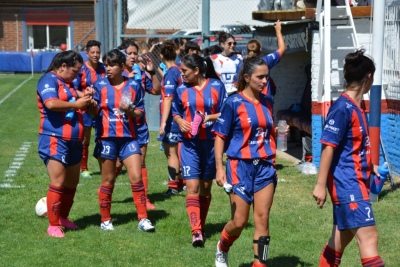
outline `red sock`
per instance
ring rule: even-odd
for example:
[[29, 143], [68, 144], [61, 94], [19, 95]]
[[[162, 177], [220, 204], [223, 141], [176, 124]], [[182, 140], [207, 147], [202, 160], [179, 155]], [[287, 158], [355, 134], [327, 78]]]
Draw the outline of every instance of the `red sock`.
[[60, 187], [53, 185], [50, 184], [48, 189], [47, 196], [47, 208], [48, 212], [47, 212], [49, 223], [52, 226], [57, 226], [61, 224], [59, 224], [60, 210], [61, 202], [63, 194], [63, 187]]
[[62, 203], [60, 209], [60, 217], [64, 218], [68, 218], [68, 217], [74, 201], [74, 197], [76, 192], [76, 188], [72, 188], [64, 187], [61, 203]]
[[199, 230], [201, 231], [202, 230], [201, 226], [201, 222], [199, 197], [197, 196], [187, 196], [186, 199], [186, 207], [188, 215], [191, 228], [192, 228], [192, 232]]
[[320, 258], [319, 267], [337, 267], [339, 266], [341, 262], [342, 252], [336, 251], [328, 246], [329, 245], [325, 245], [322, 251]]
[[178, 190], [179, 186], [179, 180], [169, 180], [168, 183], [168, 188], [169, 188], [173, 189]]
[[204, 229], [205, 224], [212, 197], [211, 195], [207, 196], [200, 196], [199, 200], [200, 202], [200, 212], [201, 224], [201, 228]]
[[219, 243], [219, 248], [221, 251], [228, 252], [230, 248], [233, 244], [238, 237], [239, 239], [239, 236], [231, 236], [226, 232], [225, 228], [224, 228], [221, 234], [220, 240]]
[[181, 190], [186, 184], [186, 180], [182, 179], [178, 179], [178, 186]]
[[252, 266], [253, 267], [267, 267], [267, 265], [262, 263], [258, 263], [254, 262]]
[[142, 179], [144, 185], [145, 195], [147, 199], [148, 193], [148, 183], [147, 170], [146, 165], [142, 165], [141, 167]]
[[147, 218], [146, 201], [145, 191], [144, 186], [142, 182], [141, 182], [137, 184], [131, 184], [132, 195], [134, 203], [136, 207], [139, 222], [142, 218]]
[[83, 145], [83, 150], [81, 162], [80, 169], [81, 167], [81, 171], [87, 171], [88, 169], [88, 158], [89, 148], [88, 150], [89, 145]]
[[361, 259], [363, 267], [384, 267], [384, 263], [379, 255], [378, 256], [367, 258], [365, 258]]
[[110, 216], [111, 207], [112, 195], [114, 187], [113, 185], [108, 185], [102, 184], [99, 189], [98, 192], [98, 198], [100, 209], [101, 218], [101, 222], [111, 220], [111, 214]]

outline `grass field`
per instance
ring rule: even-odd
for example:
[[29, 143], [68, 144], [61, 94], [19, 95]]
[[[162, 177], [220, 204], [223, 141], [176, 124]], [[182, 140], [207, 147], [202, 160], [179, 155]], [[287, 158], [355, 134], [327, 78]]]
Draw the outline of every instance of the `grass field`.
[[[75, 231], [67, 231], [64, 239], [58, 239], [47, 236], [46, 231], [48, 224], [47, 219], [40, 218], [35, 215], [34, 206], [39, 199], [46, 195], [48, 183], [45, 167], [37, 155], [37, 138], [39, 114], [37, 109], [35, 87], [40, 75], [36, 74], [33, 79], [27, 82], [0, 104], [0, 204], [0, 266], [154, 266], [203, 267], [214, 266], [215, 247], [221, 230], [230, 216], [228, 198], [221, 188], [213, 186], [213, 198], [205, 230], [208, 238], [204, 248], [194, 249], [191, 245], [191, 234], [185, 207], [185, 193], [167, 199], [162, 195], [166, 188], [167, 175], [165, 158], [153, 132], [146, 161], [149, 175], [149, 196], [158, 209], [148, 213], [156, 228], [156, 233], [141, 233], [137, 228], [136, 212], [132, 202], [130, 188], [126, 174], [119, 176], [114, 192], [112, 206], [112, 214], [115, 231], [108, 232], [99, 230], [100, 217], [96, 191], [100, 183], [97, 163], [91, 157], [89, 165], [94, 174], [92, 179], [81, 179], [70, 216], [82, 229]], [[320, 252], [329, 237], [332, 223], [332, 212], [330, 200], [322, 210], [318, 209], [312, 197], [316, 176], [302, 174], [294, 167], [293, 163], [278, 159], [277, 166], [280, 179], [276, 192], [270, 220], [271, 242], [268, 263], [268, 267], [300, 267], [317, 266]], [[380, 240], [380, 253], [387, 267], [400, 267], [400, 234], [399, 225], [400, 211], [399, 207], [400, 191], [386, 191], [382, 193], [379, 202], [373, 204]], [[229, 253], [230, 267], [250, 267], [253, 260], [252, 242], [253, 222], [252, 219]], [[31, 75], [0, 75], [0, 101], [18, 85], [27, 79]], [[356, 241], [353, 241], [344, 254], [341, 265], [346, 267], [361, 266]]]

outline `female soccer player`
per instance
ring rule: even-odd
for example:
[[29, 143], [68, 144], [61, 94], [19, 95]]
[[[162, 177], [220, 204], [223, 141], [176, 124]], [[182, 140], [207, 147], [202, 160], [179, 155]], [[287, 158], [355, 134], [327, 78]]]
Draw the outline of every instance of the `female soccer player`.
[[[65, 236], [62, 227], [69, 229], [76, 229], [80, 228], [68, 219], [79, 180], [80, 172], [80, 163], [82, 156], [82, 143], [84, 131], [83, 126], [82, 109], [86, 108], [92, 101], [92, 91], [83, 93], [73, 88], [72, 82], [77, 76], [82, 66], [83, 60], [79, 53], [72, 51], [64, 51], [55, 55], [47, 71], [39, 80], [37, 86], [37, 98], [40, 115], [40, 126], [38, 140], [38, 152], [40, 157], [45, 163], [50, 180], [47, 196], [47, 205], [49, 225], [47, 232], [50, 236], [61, 238]], [[66, 117], [67, 111], [74, 111], [73, 116], [68, 119]], [[69, 101], [76, 98], [75, 102]]]
[[[131, 40], [126, 40], [119, 48], [125, 50], [126, 56], [126, 63], [123, 75], [127, 77], [133, 77], [135, 74], [133, 70], [133, 64], [139, 64], [141, 71], [140, 75], [141, 79], [141, 83], [143, 90], [143, 98], [146, 92], [153, 95], [160, 95], [161, 91], [161, 84], [155, 72], [153, 63], [150, 57], [143, 55], [139, 57], [138, 52], [139, 46]], [[148, 210], [152, 210], [156, 209], [156, 206], [152, 204], [148, 197], [148, 177], [145, 159], [147, 154], [147, 147], [150, 140], [150, 136], [146, 118], [146, 113], [144, 109], [143, 116], [136, 118], [138, 140], [141, 152], [142, 179], [145, 187], [146, 203], [146, 207]], [[117, 174], [123, 167], [117, 165]]]
[[211, 191], [212, 183], [216, 173], [214, 151], [214, 136], [211, 129], [215, 121], [218, 117], [222, 106], [226, 98], [226, 92], [223, 83], [217, 79], [207, 78], [202, 75], [206, 72], [207, 66], [204, 59], [195, 53], [184, 57], [181, 63], [181, 70], [184, 83], [178, 88], [175, 94], [172, 114], [181, 132], [182, 138], [182, 142], [179, 149], [181, 167], [183, 180], [186, 180], [186, 189], [187, 193], [186, 202], [186, 207], [192, 232], [192, 245], [195, 247], [202, 247], [204, 243], [203, 231], [211, 200]]
[[[370, 140], [368, 134], [368, 127], [362, 100], [364, 94], [368, 92], [373, 82], [375, 67], [373, 61], [368, 57], [364, 55], [364, 50], [359, 50], [346, 56], [344, 68], [345, 91], [334, 103], [329, 110], [321, 139], [323, 145], [317, 183], [313, 192], [317, 205], [322, 208], [326, 200], [326, 188], [327, 186], [333, 205], [333, 225], [331, 238], [325, 246], [320, 257], [319, 267], [326, 267], [339, 266], [343, 252], [352, 239], [356, 237], [363, 266], [383, 267], [384, 264], [378, 253], [378, 235], [373, 212], [369, 197], [369, 179], [372, 167], [370, 156]], [[375, 174], [378, 166], [373, 166]]]
[[168, 184], [168, 190], [163, 194], [168, 196], [177, 194], [183, 186], [183, 184], [180, 173], [180, 169], [178, 153], [178, 145], [179, 139], [178, 135], [179, 129], [172, 117], [172, 104], [175, 92], [178, 86], [182, 83], [182, 79], [180, 69], [175, 63], [176, 53], [176, 45], [171, 41], [165, 41], [161, 47], [161, 51], [160, 56], [164, 64], [167, 66], [168, 70], [164, 76], [161, 83], [162, 88], [161, 92], [160, 107], [160, 122], [159, 135], [164, 149], [164, 153], [167, 158], [169, 179]]
[[135, 118], [143, 116], [144, 104], [141, 85], [132, 79], [123, 76], [123, 72], [126, 59], [125, 55], [116, 48], [106, 54], [105, 58], [107, 77], [99, 80], [95, 83], [94, 87], [96, 91], [94, 98], [97, 102], [98, 106], [90, 109], [91, 115], [98, 118], [96, 124], [99, 135], [101, 146], [100, 156], [102, 164], [102, 180], [101, 185], [98, 191], [98, 197], [101, 215], [101, 229], [106, 230], [114, 230], [110, 216], [112, 195], [116, 178], [116, 162], [117, 158], [121, 161], [127, 170], [131, 186], [133, 200], [137, 211], [140, 230], [149, 232], [156, 230], [147, 217], [145, 197], [145, 189], [142, 181], [141, 168], [141, 152], [137, 138], [137, 127]]
[[[281, 25], [282, 23], [278, 20], [275, 25], [275, 29], [276, 33], [278, 49], [272, 53], [264, 56], [262, 58], [267, 64], [269, 71], [275, 66], [279, 63], [283, 55], [286, 50], [286, 46], [281, 30], [282, 26]], [[251, 39], [247, 44], [247, 57], [252, 57], [256, 56], [261, 57], [262, 50], [260, 42], [255, 39]], [[266, 86], [262, 93], [272, 97], [274, 96], [276, 91], [276, 87], [274, 82], [269, 75]]]
[[[268, 68], [265, 62], [257, 57], [252, 57], [245, 60], [239, 75], [238, 93], [228, 97], [213, 128], [215, 135], [215, 159], [217, 172], [216, 177], [217, 185], [222, 186], [226, 183], [232, 185], [232, 190], [230, 194], [231, 212], [231, 220], [225, 225], [218, 243], [215, 263], [215, 267], [228, 267], [228, 252], [233, 243], [239, 236], [248, 222], [250, 207], [253, 202], [254, 224], [255, 230], [253, 244], [255, 260], [252, 267], [265, 267], [269, 244], [269, 213], [272, 205], [277, 179], [275, 164], [276, 147], [271, 98], [261, 93], [265, 87], [268, 75]], [[224, 152], [226, 152], [227, 159], [225, 172], [222, 161]]]
[[[104, 78], [106, 74], [105, 65], [99, 61], [101, 53], [100, 51], [101, 43], [95, 40], [89, 40], [86, 45], [86, 53], [88, 60], [84, 62], [80, 72], [77, 78], [73, 82], [76, 88], [84, 91], [88, 87], [92, 87], [96, 80], [100, 78]], [[89, 148], [91, 136], [91, 130], [93, 126], [93, 118], [87, 112], [83, 113], [84, 125], [83, 151], [81, 165], [81, 178], [90, 178], [92, 177], [88, 167], [88, 160]]]
[[235, 52], [236, 42], [234, 36], [228, 33], [222, 32], [219, 35], [219, 43], [222, 48], [222, 52], [210, 56], [212, 60], [214, 68], [220, 79], [224, 83], [226, 90], [229, 95], [236, 92], [237, 90], [238, 73], [242, 64], [243, 59], [241, 55]]

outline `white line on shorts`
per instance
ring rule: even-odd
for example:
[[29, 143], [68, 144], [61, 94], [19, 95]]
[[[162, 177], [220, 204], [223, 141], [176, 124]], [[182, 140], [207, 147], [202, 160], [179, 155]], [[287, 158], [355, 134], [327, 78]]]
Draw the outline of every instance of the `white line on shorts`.
[[13, 185], [14, 181], [13, 177], [16, 176], [17, 172], [21, 167], [31, 145], [31, 142], [24, 142], [17, 152], [16, 151], [16, 156], [17, 154], [19, 158], [15, 157], [13, 162], [10, 164], [9, 169], [4, 172], [4, 180], [0, 184], [0, 188], [23, 188], [26, 186], [22, 185]]
[[20, 84], [10, 92], [2, 99], [0, 101], [0, 105], [6, 100], [15, 92], [20, 88], [27, 82], [33, 78], [33, 76], [31, 76]]

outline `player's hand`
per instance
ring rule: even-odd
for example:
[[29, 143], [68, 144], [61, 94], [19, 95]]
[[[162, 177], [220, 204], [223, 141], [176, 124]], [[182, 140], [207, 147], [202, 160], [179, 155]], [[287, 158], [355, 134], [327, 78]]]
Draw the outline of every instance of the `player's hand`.
[[78, 98], [76, 102], [75, 101], [76, 105], [77, 110], [78, 109], [82, 109], [86, 108], [90, 104], [92, 97], [88, 95], [84, 95], [83, 97]]
[[313, 192], [313, 196], [316, 201], [316, 204], [322, 209], [326, 201], [326, 189], [325, 185], [321, 185], [317, 184]]
[[216, 184], [221, 187], [227, 182], [226, 176], [226, 172], [225, 172], [224, 168], [217, 168], [216, 177]]
[[87, 86], [89, 87], [86, 87], [86, 89], [84, 93], [85, 96], [88, 95], [92, 97], [93, 97], [93, 96], [95, 93], [95, 89], [91, 87]]
[[179, 123], [178, 125], [181, 132], [185, 133], [191, 131], [191, 126], [190, 122], [187, 121], [183, 119], [181, 119], [180, 121], [179, 119]]
[[161, 123], [159, 130], [159, 135], [162, 136], [165, 134], [165, 129], [166, 123]]
[[281, 25], [282, 23], [279, 19], [275, 24], [274, 26], [277, 32], [278, 30], [280, 33], [281, 29]]

